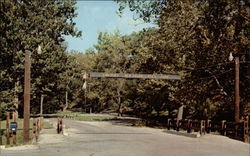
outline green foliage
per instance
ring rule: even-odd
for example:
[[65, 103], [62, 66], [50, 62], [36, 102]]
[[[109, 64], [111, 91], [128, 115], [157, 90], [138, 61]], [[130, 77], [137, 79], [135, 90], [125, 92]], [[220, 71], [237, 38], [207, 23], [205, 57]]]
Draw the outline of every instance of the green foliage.
[[[63, 90], [59, 87], [61, 79], [60, 75], [68, 68], [66, 62], [68, 62], [68, 58], [66, 52], [65, 53], [66, 48], [64, 45], [64, 36], [69, 35], [77, 37], [81, 36], [81, 32], [76, 29], [73, 19], [77, 15], [76, 12], [75, 1], [69, 1], [65, 0], [61, 1], [37, 1], [11, 0], [9, 1], [0, 1], [0, 16], [1, 20], [0, 27], [1, 34], [0, 39], [0, 46], [1, 50], [0, 57], [0, 83], [1, 87], [0, 91], [1, 97], [0, 101], [3, 105], [7, 105], [5, 109], [17, 109], [18, 104], [19, 106], [20, 113], [22, 113], [20, 105], [22, 107], [21, 101], [23, 93], [24, 69], [24, 51], [29, 49], [32, 53], [31, 59], [32, 58], [31, 80], [32, 86], [31, 95], [31, 109], [33, 113], [38, 112], [41, 94], [45, 94], [45, 112], [52, 112], [56, 109], [60, 109], [61, 102], [60, 95]], [[42, 48], [42, 55], [37, 54], [37, 48], [39, 44]], [[16, 101], [13, 99], [15, 98], [19, 99]]]
[[[234, 67], [233, 62], [228, 62], [228, 57], [230, 52], [239, 56], [242, 62], [240, 70], [241, 72], [241, 95], [242, 115], [246, 115], [249, 109], [249, 97], [245, 93], [249, 92], [249, 87], [246, 87], [250, 84], [249, 73], [249, 63], [243, 63], [249, 61], [249, 2], [245, 0], [231, 1], [167, 1], [162, 5], [160, 0], [158, 3], [155, 1], [148, 2], [138, 1], [126, 1], [118, 1], [122, 9], [126, 2], [132, 11], [139, 13], [141, 18], [148, 22], [150, 18], [158, 17], [157, 21], [159, 28], [143, 43], [145, 48], [141, 51], [140, 58], [146, 62], [142, 65], [142, 70], [151, 70], [161, 72], [161, 71], [176, 72], [183, 76], [182, 82], [170, 82], [167, 88], [171, 90], [168, 99], [175, 104], [182, 104], [186, 105], [186, 110], [185, 115], [190, 117], [199, 118], [217, 118], [232, 119], [234, 107], [234, 75], [233, 71]], [[148, 4], [153, 4], [157, 6], [152, 7]], [[142, 91], [143, 94], [150, 92]], [[159, 10], [155, 12], [149, 10]], [[146, 51], [147, 47], [150, 50]], [[157, 16], [150, 16], [156, 14]]]
[[[241, 115], [249, 115], [250, 102], [248, 94], [250, 81], [249, 64], [250, 59], [249, 48], [249, 27], [250, 9], [248, 0], [191, 1], [159, 0], [146, 1], [116, 0], [120, 5], [119, 14], [127, 6], [140, 18], [147, 22], [154, 21], [159, 27], [147, 29], [127, 35], [123, 35], [117, 30], [113, 33], [100, 32], [97, 44], [83, 53], [77, 52], [65, 53], [66, 48], [63, 35], [80, 36], [80, 32], [75, 28], [73, 18], [76, 17], [74, 1], [13, 1], [0, 1], [0, 17], [3, 22], [0, 23], [0, 46], [1, 50], [0, 57], [0, 81], [1, 85], [0, 96], [0, 101], [4, 109], [15, 110], [16, 101], [12, 97], [19, 97], [19, 104], [22, 97], [24, 50], [32, 50], [32, 113], [39, 112], [40, 95], [44, 95], [44, 112], [49, 113], [67, 109], [71, 110], [99, 112], [108, 112], [129, 113], [143, 117], [166, 115], [170, 117], [176, 117], [177, 108], [181, 105], [185, 105], [184, 116], [189, 118], [210, 119], [233, 119], [234, 111], [234, 62], [227, 61], [230, 51], [235, 56], [239, 56], [241, 61], [240, 68], [240, 77]], [[182, 76], [182, 81], [119, 79], [87, 79], [87, 90], [82, 87], [85, 81], [83, 75], [90, 72], [166, 74], [178, 74]], [[38, 45], [42, 45], [43, 55], [38, 55], [35, 51]]]

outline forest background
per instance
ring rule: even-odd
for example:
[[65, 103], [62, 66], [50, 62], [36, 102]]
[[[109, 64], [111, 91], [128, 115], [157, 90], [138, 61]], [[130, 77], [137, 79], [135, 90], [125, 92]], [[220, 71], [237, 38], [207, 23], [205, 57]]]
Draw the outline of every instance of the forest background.
[[[116, 112], [120, 114], [128, 114], [144, 118], [153, 117], [175, 117], [179, 107], [184, 106], [184, 117], [199, 119], [218, 119], [234, 120], [234, 87], [235, 63], [227, 58], [231, 54], [240, 58], [240, 111], [241, 117], [250, 114], [250, 86], [250, 22], [250, 2], [246, 0], [220, 0], [216, 1], [204, 0], [200, 1], [172, 0], [133, 1], [129, 0], [115, 0], [120, 6], [118, 11], [120, 15], [126, 6], [146, 22], [153, 22], [157, 24], [157, 28], [149, 28], [127, 35], [122, 35], [118, 30], [112, 33], [100, 32], [97, 43], [91, 48], [83, 52], [73, 51], [67, 52], [67, 45], [65, 41], [65, 36], [70, 35], [74, 37], [81, 37], [81, 32], [77, 30], [74, 21], [76, 15], [76, 1], [60, 0], [43, 1], [39, 0], [30, 1], [26, 0], [0, 0], [0, 7], [0, 102], [2, 111], [18, 111], [21, 118], [23, 111], [24, 62], [24, 52], [29, 49], [32, 53], [31, 86], [31, 114], [40, 114], [40, 102], [43, 97], [43, 113], [53, 113], [66, 110], [87, 112], [91, 111], [96, 113], [105, 112]], [[167, 80], [119, 79], [92, 78], [85, 81], [84, 75], [91, 72], [162, 74], [178, 74], [182, 76], [181, 81]], [[36, 49], [40, 46], [43, 54], [38, 54]]]

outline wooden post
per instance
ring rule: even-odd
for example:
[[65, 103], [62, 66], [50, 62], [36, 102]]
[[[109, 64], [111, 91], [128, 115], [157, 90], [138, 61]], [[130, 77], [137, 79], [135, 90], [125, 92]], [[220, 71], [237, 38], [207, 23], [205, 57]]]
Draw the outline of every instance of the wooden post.
[[61, 118], [61, 134], [63, 134], [64, 129], [64, 125], [63, 118]]
[[37, 139], [36, 140], [36, 143], [38, 139], [37, 130], [37, 118], [34, 118], [33, 121], [33, 138]]
[[57, 121], [57, 133], [60, 134], [60, 118], [58, 118]]
[[[14, 133], [13, 134], [13, 143], [15, 146], [17, 142], [16, 137], [16, 133], [18, 132]], [[13, 122], [17, 122], [16, 118], [17, 120], [17, 113], [15, 112], [13, 112]], [[16, 131], [17, 131], [17, 130], [16, 129]]]
[[239, 65], [240, 67], [239, 57], [236, 57], [235, 60], [235, 122], [239, 122], [240, 120], [240, 102], [239, 87]]
[[43, 123], [44, 117], [40, 117], [41, 119], [41, 127], [40, 127], [42, 131], [43, 127]]
[[176, 121], [176, 131], [179, 131], [180, 127], [179, 128], [180, 124], [180, 120], [178, 118]]
[[192, 133], [193, 131], [192, 127], [193, 129], [193, 120], [190, 119], [189, 122], [189, 133]]
[[222, 135], [226, 135], [226, 121], [224, 120], [222, 120], [221, 125], [221, 133]]
[[249, 120], [248, 116], [247, 116], [244, 121], [244, 126], [243, 124], [244, 128], [243, 129], [244, 133], [243, 131], [243, 135], [244, 139], [243, 137], [244, 142], [248, 143], [249, 141]]
[[171, 127], [170, 123], [171, 125], [171, 119], [167, 119], [167, 128], [169, 131]]
[[8, 111], [6, 114], [6, 144], [9, 145], [10, 143], [10, 114]]
[[36, 130], [35, 126], [36, 122], [35, 124], [35, 117], [33, 120], [33, 125], [32, 130], [33, 134], [33, 138], [35, 138], [35, 128]]
[[31, 66], [31, 58], [30, 60], [31, 52], [27, 50], [25, 52], [25, 68], [24, 85], [24, 119], [23, 126], [24, 124], [23, 132], [24, 142], [27, 143], [29, 142], [29, 131], [30, 113], [30, 84]]
[[37, 124], [37, 132], [39, 135], [40, 131], [40, 118], [37, 118], [36, 122], [37, 122], [36, 126]]
[[200, 123], [200, 133], [201, 135], [205, 135], [205, 120], [201, 120]]
[[63, 124], [63, 118], [58, 118], [57, 131], [58, 134], [63, 134], [63, 126], [64, 122]]

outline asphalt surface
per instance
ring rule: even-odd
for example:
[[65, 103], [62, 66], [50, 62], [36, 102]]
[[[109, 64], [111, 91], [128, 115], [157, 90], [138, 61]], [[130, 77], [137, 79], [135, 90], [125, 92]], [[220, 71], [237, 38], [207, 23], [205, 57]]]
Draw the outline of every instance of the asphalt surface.
[[250, 145], [239, 141], [233, 140], [223, 136], [210, 135], [206, 135], [199, 138], [192, 138], [165, 133], [163, 129], [143, 128], [139, 128], [128, 126], [124, 126], [123, 123], [105, 122], [85, 122], [66, 120], [65, 123], [66, 127], [69, 127], [66, 132], [66, 136], [55, 134], [55, 130], [51, 130], [45, 131], [41, 134], [38, 146], [29, 149], [5, 150], [0, 151], [0, 156], [250, 156]]

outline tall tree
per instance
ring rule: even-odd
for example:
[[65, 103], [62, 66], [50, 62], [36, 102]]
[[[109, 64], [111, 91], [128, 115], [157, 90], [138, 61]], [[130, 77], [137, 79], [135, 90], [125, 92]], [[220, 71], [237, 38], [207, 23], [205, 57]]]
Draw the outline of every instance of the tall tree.
[[[3, 23], [1, 23], [1, 42], [1, 46], [3, 50], [1, 53], [1, 64], [4, 64], [2, 71], [7, 71], [5, 76], [8, 75], [11, 79], [7, 88], [13, 90], [14, 98], [22, 92], [21, 86], [23, 86], [23, 67], [24, 51], [28, 50], [32, 51], [32, 92], [36, 96], [32, 96], [32, 100], [34, 104], [38, 102], [38, 97], [43, 94], [44, 90], [51, 91], [51, 88], [46, 86], [53, 86], [57, 84], [48, 78], [56, 78], [58, 74], [63, 71], [62, 64], [63, 64], [60, 60], [66, 59], [65, 47], [61, 44], [64, 42], [64, 35], [80, 36], [81, 34], [76, 28], [72, 18], [76, 17], [76, 12], [75, 1], [40, 1], [12, 0], [10, 1], [1, 1], [0, 6], [1, 7], [0, 12]], [[42, 46], [43, 55], [39, 56], [36, 52], [38, 45]], [[15, 101], [17, 107], [20, 103], [20, 102]], [[50, 75], [50, 77], [45, 77], [45, 75]], [[33, 108], [37, 109], [35, 104]]]

